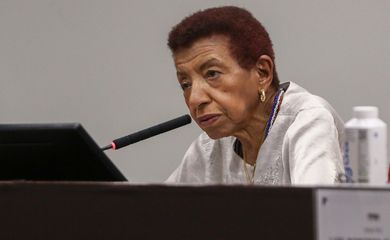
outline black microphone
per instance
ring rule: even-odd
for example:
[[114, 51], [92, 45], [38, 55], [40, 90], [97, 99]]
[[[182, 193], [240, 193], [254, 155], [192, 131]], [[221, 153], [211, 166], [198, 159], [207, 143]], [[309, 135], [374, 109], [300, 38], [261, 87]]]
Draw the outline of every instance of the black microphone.
[[171, 120], [151, 127], [137, 132], [124, 137], [123, 137], [113, 140], [111, 144], [100, 149], [104, 150], [111, 149], [116, 150], [129, 145], [137, 142], [154, 136], [174, 129], [188, 124], [191, 123], [191, 117], [187, 114], [180, 117]]

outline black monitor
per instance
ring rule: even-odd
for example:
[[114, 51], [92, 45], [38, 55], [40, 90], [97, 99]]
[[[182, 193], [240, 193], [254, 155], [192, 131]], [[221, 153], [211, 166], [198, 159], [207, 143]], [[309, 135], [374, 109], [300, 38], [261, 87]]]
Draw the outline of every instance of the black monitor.
[[51, 181], [126, 181], [126, 179], [110, 160], [79, 123], [62, 123], [60, 124], [0, 124], [0, 180], [28, 180]]

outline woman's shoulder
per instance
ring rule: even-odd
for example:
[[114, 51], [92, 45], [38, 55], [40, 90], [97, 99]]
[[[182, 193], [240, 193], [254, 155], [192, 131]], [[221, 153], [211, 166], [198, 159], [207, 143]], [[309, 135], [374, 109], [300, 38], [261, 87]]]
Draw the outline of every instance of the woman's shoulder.
[[319, 96], [312, 94], [304, 88], [293, 82], [290, 82], [289, 86], [283, 97], [283, 101], [281, 109], [279, 114], [290, 115], [295, 115], [302, 111], [318, 109], [319, 111], [323, 111], [331, 113], [333, 115], [339, 117], [334, 109], [326, 100]]
[[330, 123], [329, 124], [335, 125], [339, 133], [339, 134], [343, 134], [343, 121], [339, 115], [336, 111], [326, 100], [319, 96], [312, 94], [302, 87], [295, 83], [291, 82], [284, 96], [282, 106], [279, 114], [284, 115], [288, 115], [292, 117], [292, 121], [295, 122], [298, 118], [300, 119], [304, 117], [311, 121], [317, 121], [321, 119]]

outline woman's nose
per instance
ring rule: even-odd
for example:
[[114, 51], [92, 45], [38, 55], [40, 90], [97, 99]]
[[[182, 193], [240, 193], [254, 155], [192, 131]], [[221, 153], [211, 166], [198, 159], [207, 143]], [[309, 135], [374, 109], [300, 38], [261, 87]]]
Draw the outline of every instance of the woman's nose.
[[205, 84], [196, 82], [194, 80], [194, 82], [191, 87], [191, 91], [189, 96], [187, 100], [189, 102], [187, 103], [190, 108], [190, 109], [199, 110], [199, 108], [201, 108], [211, 101], [211, 99], [207, 91]]

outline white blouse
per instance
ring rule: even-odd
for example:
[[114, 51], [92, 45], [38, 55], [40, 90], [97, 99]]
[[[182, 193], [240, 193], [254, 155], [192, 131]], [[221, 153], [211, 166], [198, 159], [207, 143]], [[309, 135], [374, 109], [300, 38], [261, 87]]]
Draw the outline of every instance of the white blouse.
[[[331, 184], [339, 181], [344, 172], [341, 152], [340, 148], [343, 131], [343, 122], [332, 107], [323, 99], [310, 93], [291, 81], [283, 97], [279, 112], [267, 138], [259, 150], [254, 175], [254, 184]], [[236, 144], [236, 137], [227, 137], [215, 140], [208, 137], [206, 133], [202, 133], [191, 145], [187, 151], [180, 165], [166, 181], [168, 183], [201, 184], [248, 184], [244, 168], [245, 161], [234, 151]], [[246, 165], [250, 175], [253, 171], [253, 167]]]

